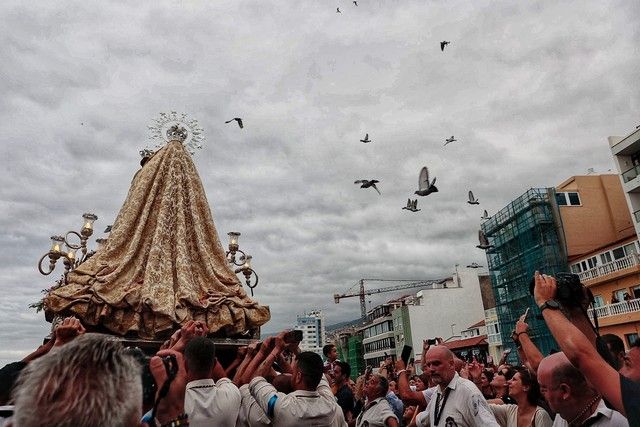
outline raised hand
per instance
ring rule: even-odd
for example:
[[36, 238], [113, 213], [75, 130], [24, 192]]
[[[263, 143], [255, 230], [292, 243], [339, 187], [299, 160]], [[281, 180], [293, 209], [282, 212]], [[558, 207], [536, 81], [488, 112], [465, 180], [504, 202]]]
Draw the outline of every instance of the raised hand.
[[171, 420], [184, 413], [184, 401], [186, 386], [186, 374], [183, 357], [181, 353], [172, 349], [160, 350], [150, 361], [150, 370], [153, 376], [159, 392], [168, 377], [163, 358], [170, 355], [174, 355], [178, 366], [178, 370], [175, 377], [171, 383], [167, 395], [158, 402], [156, 417], [161, 425], [166, 423]]
[[81, 324], [80, 320], [74, 317], [68, 317], [63, 320], [63, 322], [54, 330], [55, 340], [54, 346], [61, 346], [67, 343], [86, 332], [85, 328]]

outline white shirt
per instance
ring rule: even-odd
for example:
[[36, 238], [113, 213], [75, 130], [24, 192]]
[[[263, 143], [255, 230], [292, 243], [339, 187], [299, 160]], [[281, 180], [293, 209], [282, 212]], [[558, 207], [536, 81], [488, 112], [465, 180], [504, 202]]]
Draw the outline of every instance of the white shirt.
[[189, 382], [186, 387], [184, 409], [189, 418], [189, 425], [195, 427], [217, 425], [215, 426], [235, 427], [239, 412], [241, 401], [240, 390], [227, 378], [222, 378], [216, 382], [212, 379], [202, 379]]
[[443, 427], [447, 425], [447, 419], [449, 423], [454, 422], [457, 427], [482, 427], [486, 426], [495, 427], [499, 426], [484, 397], [476, 385], [472, 382], [459, 376], [456, 372], [453, 378], [446, 388], [449, 389], [448, 396], [443, 406], [443, 391], [438, 386], [428, 405], [425, 411], [416, 418], [420, 420], [420, 425], [425, 426], [435, 426], [435, 411], [437, 403], [441, 413], [438, 425], [438, 427]]
[[[613, 409], [607, 408], [603, 400], [600, 400], [599, 404], [589, 418], [593, 418], [599, 413], [604, 414], [597, 421], [592, 424], [592, 427], [628, 427], [629, 425], [627, 419], [621, 414]], [[569, 426], [568, 422], [561, 417], [558, 413], [554, 420], [553, 427], [567, 427]]]
[[[343, 427], [347, 426], [342, 410], [338, 404], [324, 376], [315, 391], [297, 390], [289, 394], [279, 392], [261, 376], [252, 379], [249, 385], [250, 393], [261, 408], [272, 420], [273, 427], [284, 426], [312, 426]], [[269, 401], [272, 401], [273, 413], [269, 414]]]
[[377, 427], [381, 427], [385, 426], [386, 420], [391, 417], [399, 421], [388, 401], [383, 397], [379, 397], [371, 402], [371, 404], [367, 404], [360, 415], [357, 417], [356, 424], [357, 427], [366, 426]]
[[432, 387], [431, 387], [421, 391], [423, 395], [425, 400], [425, 404], [428, 405], [435, 392], [438, 387], [436, 386]]
[[244, 384], [239, 388], [242, 398], [240, 410], [236, 425], [238, 427], [251, 426], [249, 427], [267, 426], [271, 425], [271, 420], [258, 404], [251, 394], [249, 388], [249, 384]]

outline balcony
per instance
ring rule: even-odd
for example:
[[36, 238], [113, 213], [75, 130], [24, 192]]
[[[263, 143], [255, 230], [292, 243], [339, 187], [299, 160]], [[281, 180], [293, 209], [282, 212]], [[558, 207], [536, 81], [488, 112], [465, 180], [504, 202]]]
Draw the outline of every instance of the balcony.
[[622, 173], [623, 181], [626, 183], [634, 179], [639, 175], [640, 175], [640, 166], [635, 166], [630, 169]]
[[596, 309], [592, 308], [588, 310], [589, 317], [592, 318], [594, 309], [599, 319], [618, 315], [640, 312], [640, 299], [631, 299], [633, 300], [626, 301], [610, 304], [595, 308]]
[[577, 274], [581, 281], [593, 280], [597, 278], [623, 270], [639, 265], [640, 261], [637, 254], [631, 254], [619, 259], [593, 268]]

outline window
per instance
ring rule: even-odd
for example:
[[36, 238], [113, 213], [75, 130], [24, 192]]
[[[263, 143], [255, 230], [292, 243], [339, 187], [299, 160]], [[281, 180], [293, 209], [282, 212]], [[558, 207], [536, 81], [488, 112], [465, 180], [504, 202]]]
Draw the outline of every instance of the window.
[[577, 192], [570, 192], [568, 193], [567, 193], [569, 200], [569, 204], [572, 206], [576, 206], [581, 205], [579, 196]]
[[581, 271], [581, 267], [579, 263], [577, 264], [575, 264], [571, 265], [571, 269], [572, 273], [577, 274], [579, 274]]
[[614, 249], [612, 251], [614, 259], [617, 260], [625, 257], [624, 248], [622, 247]]
[[575, 206], [580, 206], [581, 204], [579, 193], [575, 192], [556, 192], [556, 198], [557, 204], [561, 206], [568, 206], [566, 205]]
[[603, 297], [600, 295], [595, 295], [594, 298], [594, 306], [595, 308], [604, 306], [605, 305]]
[[625, 334], [625, 336], [628, 346], [629, 347], [633, 346], [633, 345], [638, 339], [638, 334], [636, 333], [633, 333], [629, 334]]
[[622, 288], [624, 289], [619, 289], [614, 291], [614, 294], [619, 302], [623, 302], [624, 300], [624, 294], [628, 292], [626, 288]]
[[600, 255], [602, 263], [602, 264], [606, 264], [612, 262], [611, 252], [606, 252]]
[[637, 254], [637, 250], [634, 242], [629, 244], [624, 246], [625, 253], [627, 256], [632, 254]]
[[633, 288], [633, 295], [634, 299], [640, 298], [640, 286], [637, 286]]

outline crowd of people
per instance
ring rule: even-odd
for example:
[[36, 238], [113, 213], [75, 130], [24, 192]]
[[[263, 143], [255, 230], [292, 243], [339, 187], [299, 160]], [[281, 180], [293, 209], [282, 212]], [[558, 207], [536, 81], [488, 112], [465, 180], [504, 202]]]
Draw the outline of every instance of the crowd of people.
[[475, 426], [640, 426], [640, 341], [627, 351], [617, 336], [597, 337], [584, 311], [556, 304], [557, 284], [553, 277], [535, 273], [534, 298], [561, 351], [544, 356], [529, 337], [525, 314], [516, 322], [513, 335], [520, 361], [518, 365], [507, 364], [505, 357], [496, 364], [491, 360], [464, 360], [456, 356], [439, 338], [423, 341], [419, 361], [388, 357], [379, 365], [352, 376], [350, 364], [339, 360], [336, 347], [330, 344], [323, 349], [325, 359], [313, 352], [302, 351], [290, 330], [237, 349], [234, 360], [222, 364], [216, 355], [216, 347], [203, 323], [189, 320], [150, 360], [137, 348], [126, 348], [112, 336], [86, 332], [78, 319], [66, 318], [55, 330], [51, 340], [21, 361], [10, 364], [0, 370], [0, 401], [6, 424], [14, 427], [57, 426], [428, 426], [450, 427]]

